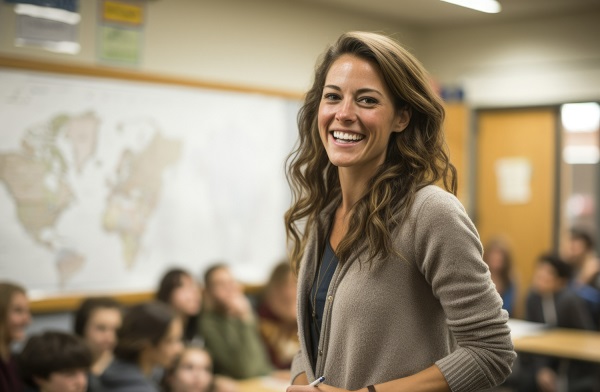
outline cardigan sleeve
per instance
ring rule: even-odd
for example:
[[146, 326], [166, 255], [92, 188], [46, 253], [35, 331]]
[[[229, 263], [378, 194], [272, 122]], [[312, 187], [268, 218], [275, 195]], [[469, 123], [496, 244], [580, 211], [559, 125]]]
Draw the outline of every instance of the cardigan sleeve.
[[482, 248], [477, 231], [458, 200], [452, 195], [440, 189], [428, 195], [418, 208], [414, 221], [415, 229], [414, 253], [417, 265], [432, 288], [434, 294], [443, 307], [448, 326], [457, 343], [456, 350], [436, 362], [452, 391], [471, 391], [489, 388], [499, 384], [511, 373], [511, 366], [516, 355], [514, 351], [507, 322], [508, 318], [506, 311], [502, 309], [502, 301], [491, 281], [487, 266], [482, 259]]

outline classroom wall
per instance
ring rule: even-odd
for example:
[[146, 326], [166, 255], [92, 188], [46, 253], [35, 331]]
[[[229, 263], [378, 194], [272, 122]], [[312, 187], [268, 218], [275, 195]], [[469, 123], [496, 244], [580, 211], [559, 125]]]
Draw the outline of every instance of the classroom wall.
[[[413, 30], [392, 22], [301, 2], [270, 0], [226, 0], [216, 1], [194, 0], [156, 0], [147, 2], [147, 14], [144, 36], [143, 61], [138, 68], [142, 71], [193, 78], [207, 81], [296, 92], [300, 94], [308, 88], [317, 56], [342, 32], [352, 30], [384, 31], [395, 36], [411, 48], [417, 48], [419, 37]], [[98, 16], [97, 1], [80, 1], [82, 19], [80, 31], [81, 52], [76, 55], [55, 54], [38, 49], [14, 47], [15, 16], [11, 5], [0, 3], [0, 54], [31, 57], [48, 60], [91, 65], [96, 64], [96, 27]]]
[[597, 12], [518, 21], [510, 23], [431, 29], [423, 32], [420, 50], [423, 62], [442, 84], [464, 86], [468, 104], [477, 107], [533, 106], [600, 99], [600, 12]]

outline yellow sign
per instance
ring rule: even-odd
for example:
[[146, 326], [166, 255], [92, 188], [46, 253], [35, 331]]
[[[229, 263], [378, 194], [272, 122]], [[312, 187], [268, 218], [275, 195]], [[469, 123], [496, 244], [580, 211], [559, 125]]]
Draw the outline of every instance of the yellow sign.
[[141, 25], [143, 22], [143, 8], [141, 4], [137, 5], [132, 3], [128, 3], [116, 1], [104, 1], [103, 6], [103, 19], [107, 21], [129, 24], [130, 25]]

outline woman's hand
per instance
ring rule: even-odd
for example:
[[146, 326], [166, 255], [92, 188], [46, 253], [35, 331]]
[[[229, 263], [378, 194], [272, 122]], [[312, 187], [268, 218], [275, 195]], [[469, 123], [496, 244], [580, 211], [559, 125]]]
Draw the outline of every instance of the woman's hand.
[[[351, 392], [351, 391], [339, 388], [324, 384], [320, 384], [320, 385], [316, 387], [307, 385], [292, 385], [287, 387], [286, 392]], [[366, 387], [362, 389], [366, 392]]]

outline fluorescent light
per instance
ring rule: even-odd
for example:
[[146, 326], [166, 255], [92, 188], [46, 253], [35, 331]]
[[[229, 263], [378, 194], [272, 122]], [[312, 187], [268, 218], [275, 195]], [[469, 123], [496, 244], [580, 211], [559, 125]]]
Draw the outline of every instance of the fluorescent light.
[[561, 108], [561, 119], [565, 131], [573, 133], [584, 132], [596, 132], [600, 127], [600, 105], [595, 102], [590, 102], [586, 103], [563, 104]]
[[596, 146], [574, 145], [564, 147], [563, 152], [563, 158], [566, 163], [571, 164], [597, 164], [600, 160], [600, 149]]
[[483, 12], [488, 13], [498, 13], [501, 11], [501, 7], [499, 3], [495, 0], [440, 0], [446, 2]]

